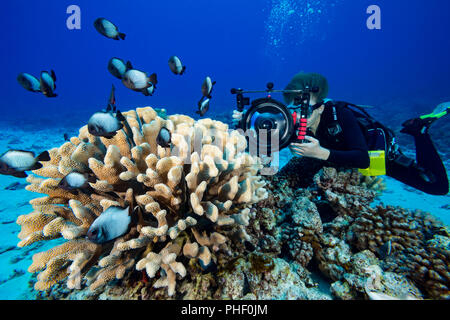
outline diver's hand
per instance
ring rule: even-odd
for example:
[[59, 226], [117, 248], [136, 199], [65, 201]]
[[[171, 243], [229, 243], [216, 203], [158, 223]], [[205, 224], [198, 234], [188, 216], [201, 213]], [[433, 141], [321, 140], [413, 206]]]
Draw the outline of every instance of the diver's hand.
[[240, 112], [236, 110], [234, 110], [233, 113], [232, 117], [233, 119], [232, 121], [234, 126], [237, 126], [241, 120], [243, 116], [244, 112]]
[[309, 136], [305, 136], [306, 141], [307, 140], [311, 142], [301, 144], [297, 143], [292, 143], [289, 147], [291, 151], [294, 156], [301, 156], [319, 159], [322, 160], [328, 160], [330, 153], [328, 149], [321, 147], [319, 141], [314, 138]]

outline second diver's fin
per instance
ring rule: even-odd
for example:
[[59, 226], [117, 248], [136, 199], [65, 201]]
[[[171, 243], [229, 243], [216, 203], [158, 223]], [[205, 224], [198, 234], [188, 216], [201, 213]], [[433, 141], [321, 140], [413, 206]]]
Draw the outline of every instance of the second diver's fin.
[[446, 102], [439, 105], [436, 108], [431, 114], [420, 116], [420, 119], [427, 119], [434, 118], [435, 120], [439, 119], [444, 116], [450, 113], [450, 102]]

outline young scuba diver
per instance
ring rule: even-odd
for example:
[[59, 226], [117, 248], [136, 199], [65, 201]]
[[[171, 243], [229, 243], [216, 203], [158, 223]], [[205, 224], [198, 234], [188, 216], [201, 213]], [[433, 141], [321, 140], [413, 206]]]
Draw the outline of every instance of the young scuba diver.
[[[305, 88], [318, 88], [315, 93], [311, 93], [310, 104], [310, 112], [307, 121], [307, 133], [305, 138], [309, 143], [291, 143], [289, 147], [293, 155], [323, 160], [336, 165], [364, 169], [369, 168], [371, 163], [366, 135], [352, 110], [346, 106], [351, 104], [326, 99], [329, 90], [327, 80], [323, 75], [312, 73], [300, 73], [296, 74], [284, 90], [305, 90]], [[404, 123], [401, 132], [413, 136], [416, 147], [416, 161], [405, 156], [398, 147], [391, 131], [380, 124], [387, 132], [384, 140], [387, 145], [385, 161], [383, 160], [386, 175], [424, 192], [433, 195], [446, 195], [449, 191], [449, 183], [445, 167], [428, 133], [428, 129], [433, 122], [444, 115], [450, 113], [450, 106], [442, 105], [443, 110], [439, 113], [408, 120]], [[284, 92], [284, 99], [287, 104], [292, 105], [298, 93]], [[234, 110], [233, 118], [235, 123], [241, 120], [243, 113]]]

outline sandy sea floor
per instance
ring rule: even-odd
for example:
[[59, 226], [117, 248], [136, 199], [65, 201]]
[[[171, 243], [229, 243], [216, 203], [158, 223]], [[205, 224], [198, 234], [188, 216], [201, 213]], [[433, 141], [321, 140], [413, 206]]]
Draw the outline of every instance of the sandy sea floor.
[[[53, 247], [62, 240], [55, 240], [43, 243], [37, 243], [25, 248], [17, 247], [20, 228], [15, 222], [18, 216], [33, 211], [28, 200], [41, 196], [25, 190], [26, 180], [8, 176], [0, 176], [0, 299], [7, 299], [11, 300], [20, 299], [35, 299], [36, 295], [29, 283], [33, 275], [27, 272], [28, 267], [31, 263], [33, 254]], [[425, 194], [387, 177], [386, 180], [387, 190], [381, 195], [377, 201], [389, 205], [401, 206], [410, 209], [418, 209], [430, 212], [446, 224], [450, 226], [450, 196], [433, 196]], [[59, 146], [64, 143], [63, 134], [67, 132], [67, 128], [55, 129], [56, 128], [36, 131], [25, 131], [18, 128], [0, 131], [0, 152], [12, 149], [31, 150], [37, 154], [45, 150]], [[280, 166], [286, 164], [291, 156], [289, 150], [283, 150], [280, 155]], [[78, 130], [72, 128], [69, 132], [73, 134]], [[450, 167], [448, 163], [446, 168]]]

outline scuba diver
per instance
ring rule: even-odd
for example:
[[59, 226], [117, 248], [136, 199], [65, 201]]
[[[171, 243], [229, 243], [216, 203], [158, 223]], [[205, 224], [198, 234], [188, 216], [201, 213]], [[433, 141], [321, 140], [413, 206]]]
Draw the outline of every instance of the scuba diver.
[[[359, 168], [361, 173], [368, 176], [387, 175], [403, 183], [429, 194], [436, 195], [446, 195], [449, 191], [449, 183], [445, 167], [430, 137], [428, 131], [432, 123], [450, 112], [450, 103], [442, 104], [431, 114], [405, 121], [400, 132], [411, 135], [415, 139], [416, 151], [416, 160], [411, 159], [404, 155], [396, 142], [394, 132], [372, 118], [362, 107], [345, 102], [334, 101], [327, 98], [329, 88], [327, 80], [324, 76], [314, 73], [300, 73], [294, 76], [283, 92], [284, 100], [288, 105], [288, 110], [293, 110], [294, 125], [297, 120], [297, 130], [288, 145], [293, 155], [322, 160], [338, 166]], [[303, 120], [299, 118], [300, 111], [298, 105], [299, 93], [307, 90], [309, 103], [305, 103], [307, 116]], [[233, 113], [233, 122], [239, 127], [246, 129], [243, 123], [250, 110], [244, 114], [242, 107]], [[298, 127], [301, 120], [306, 126], [301, 140], [297, 140]]]

